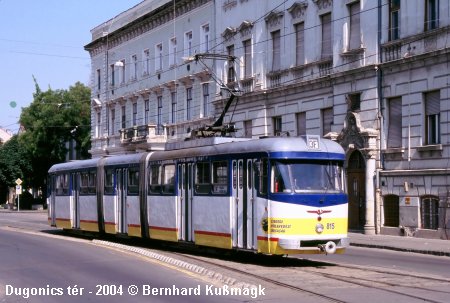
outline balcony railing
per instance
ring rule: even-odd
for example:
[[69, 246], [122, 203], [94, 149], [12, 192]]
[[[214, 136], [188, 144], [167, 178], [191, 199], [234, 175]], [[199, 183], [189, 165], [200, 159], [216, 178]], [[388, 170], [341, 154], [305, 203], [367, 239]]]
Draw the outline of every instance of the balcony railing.
[[122, 129], [121, 128], [120, 133], [121, 138], [120, 140], [122, 144], [133, 143], [139, 143], [146, 142], [150, 143], [154, 141], [159, 142], [166, 140], [166, 131], [165, 126], [161, 125], [150, 124], [148, 125], [144, 125], [134, 126], [130, 128]]

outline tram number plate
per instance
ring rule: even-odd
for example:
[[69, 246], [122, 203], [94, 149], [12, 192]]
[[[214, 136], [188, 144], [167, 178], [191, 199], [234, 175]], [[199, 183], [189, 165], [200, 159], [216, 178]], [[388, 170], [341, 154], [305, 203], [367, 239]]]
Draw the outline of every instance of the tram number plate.
[[320, 148], [319, 140], [320, 140], [318, 136], [307, 136], [307, 148], [310, 149], [315, 150], [319, 150]]
[[335, 223], [327, 223], [326, 228], [329, 230], [334, 230], [335, 228]]

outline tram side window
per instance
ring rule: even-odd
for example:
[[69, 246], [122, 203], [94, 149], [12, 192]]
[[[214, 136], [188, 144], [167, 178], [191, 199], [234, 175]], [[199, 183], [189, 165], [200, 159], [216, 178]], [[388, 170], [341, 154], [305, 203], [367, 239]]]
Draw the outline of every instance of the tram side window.
[[163, 183], [162, 190], [163, 194], [171, 194], [175, 193], [175, 165], [171, 164], [169, 164], [163, 166]]
[[196, 165], [196, 169], [195, 190], [196, 194], [209, 194], [211, 190], [211, 167], [210, 162], [198, 162]]
[[139, 169], [137, 168], [130, 168], [128, 171], [128, 182], [127, 187], [128, 191], [128, 195], [137, 195], [139, 192]]
[[68, 195], [69, 193], [69, 175], [67, 174], [61, 174], [56, 176], [56, 195], [61, 196]]
[[268, 160], [266, 159], [262, 159], [259, 161], [255, 162], [255, 169], [257, 176], [258, 184], [257, 182], [258, 191], [259, 195], [267, 195], [268, 169]]
[[96, 172], [94, 171], [89, 171], [91, 172], [85, 171], [87, 172], [81, 172], [80, 177], [80, 194], [85, 195], [95, 195], [96, 193]]
[[213, 194], [226, 194], [228, 190], [228, 184], [229, 180], [228, 173], [228, 163], [225, 161], [216, 161], [212, 163], [213, 172], [212, 189]]
[[149, 179], [148, 189], [149, 193], [158, 194], [161, 192], [161, 166], [159, 165], [151, 165], [149, 171], [149, 176], [148, 181]]
[[114, 178], [114, 170], [112, 169], [106, 169], [105, 172], [104, 189], [104, 193], [107, 194], [111, 195], [115, 194], [115, 190], [114, 185], [115, 187]]

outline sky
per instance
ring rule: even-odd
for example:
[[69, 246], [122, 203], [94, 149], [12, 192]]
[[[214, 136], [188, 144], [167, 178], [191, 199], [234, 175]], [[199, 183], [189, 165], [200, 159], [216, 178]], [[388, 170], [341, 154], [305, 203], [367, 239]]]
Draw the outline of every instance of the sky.
[[33, 75], [42, 91], [48, 90], [67, 89], [78, 81], [89, 86], [90, 70], [90, 59], [89, 54], [83, 47], [91, 41], [90, 30], [141, 2], [143, 0], [0, 0], [0, 54], [2, 61], [0, 76], [0, 128], [7, 129], [16, 134], [19, 128], [18, 122], [23, 107], [28, 107], [33, 100], [33, 94], [35, 90]]

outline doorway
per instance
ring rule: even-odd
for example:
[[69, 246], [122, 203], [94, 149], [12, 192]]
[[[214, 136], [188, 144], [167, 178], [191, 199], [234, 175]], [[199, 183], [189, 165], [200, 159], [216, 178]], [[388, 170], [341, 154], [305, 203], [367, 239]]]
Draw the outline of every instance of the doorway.
[[365, 161], [363, 155], [358, 151], [353, 151], [349, 158], [348, 163], [347, 175], [348, 175], [347, 181], [348, 183], [348, 198], [349, 200], [348, 209], [349, 229], [354, 230], [359, 230], [363, 229], [365, 222], [365, 193], [366, 189], [365, 178]]

